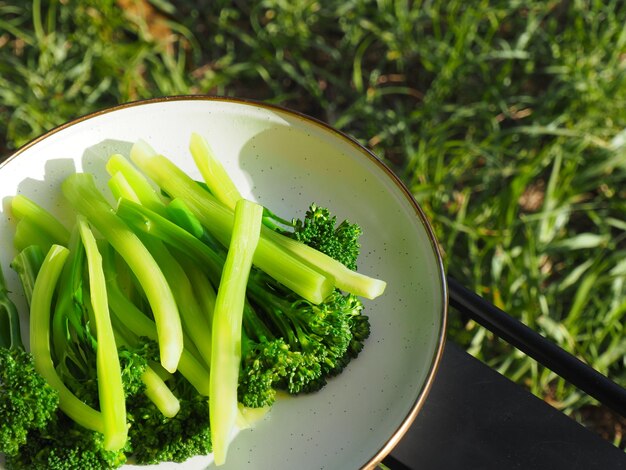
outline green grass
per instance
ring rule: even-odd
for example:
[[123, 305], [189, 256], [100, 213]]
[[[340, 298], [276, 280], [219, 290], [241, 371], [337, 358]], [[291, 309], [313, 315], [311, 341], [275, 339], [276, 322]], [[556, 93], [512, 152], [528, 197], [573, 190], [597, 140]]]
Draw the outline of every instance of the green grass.
[[[0, 0], [0, 153], [5, 154], [43, 132], [74, 117], [121, 102], [171, 94], [205, 93], [254, 98], [285, 105], [322, 119], [351, 134], [371, 148], [402, 177], [433, 222], [443, 248], [448, 271], [465, 284], [621, 384], [626, 384], [626, 81], [626, 3], [619, 1], [358, 1], [303, 1], [271, 0], [246, 2], [153, 0], [151, 12], [122, 9], [113, 1], [20, 2]], [[453, 316], [450, 334], [473, 354], [563, 410], [574, 413], [592, 402], [589, 398], [475, 324]], [[618, 432], [611, 438], [624, 447]]]

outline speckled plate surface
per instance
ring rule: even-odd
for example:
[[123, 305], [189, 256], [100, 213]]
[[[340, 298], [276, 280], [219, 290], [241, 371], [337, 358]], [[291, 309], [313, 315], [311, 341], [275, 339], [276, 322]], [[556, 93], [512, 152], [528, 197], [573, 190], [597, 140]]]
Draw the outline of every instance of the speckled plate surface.
[[[188, 150], [189, 137], [194, 131], [206, 137], [244, 195], [265, 205], [284, 218], [301, 217], [311, 202], [328, 207], [341, 219], [346, 218], [361, 225], [364, 231], [359, 271], [386, 280], [389, 286], [383, 296], [365, 303], [373, 331], [361, 355], [339, 377], [332, 379], [322, 391], [311, 395], [279, 399], [268, 416], [251, 430], [242, 431], [231, 445], [225, 469], [353, 469], [373, 466], [393, 448], [415, 417], [427, 395], [442, 352], [447, 308], [447, 295], [440, 254], [428, 222], [410, 194], [382, 163], [351, 139], [321, 123], [288, 110], [254, 102], [209, 97], [178, 97], [132, 103], [84, 117], [54, 130], [22, 148], [0, 165], [0, 197], [3, 206], [0, 219], [1, 261], [13, 292], [20, 292], [15, 275], [7, 267], [15, 253], [12, 247], [13, 222], [7, 208], [10, 195], [24, 193], [63, 219], [60, 181], [75, 170], [95, 172], [101, 187], [105, 188], [104, 162], [112, 152], [127, 154], [133, 142], [143, 139], [195, 177], [200, 178]], [[208, 460], [194, 460], [194, 468], [206, 467]]]

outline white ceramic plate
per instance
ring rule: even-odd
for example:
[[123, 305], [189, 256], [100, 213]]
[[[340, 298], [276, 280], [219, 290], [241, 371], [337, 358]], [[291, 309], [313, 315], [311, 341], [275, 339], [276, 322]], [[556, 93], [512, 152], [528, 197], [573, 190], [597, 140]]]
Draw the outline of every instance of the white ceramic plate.
[[197, 96], [169, 98], [128, 104], [77, 119], [31, 142], [0, 165], [0, 198], [3, 204], [0, 219], [0, 260], [13, 293], [21, 292], [15, 276], [7, 266], [15, 254], [12, 245], [13, 222], [7, 207], [9, 197], [17, 193], [25, 194], [62, 218], [59, 184], [71, 171], [88, 171], [100, 176], [101, 188], [105, 188], [104, 162], [114, 152], [127, 154], [133, 142], [142, 138], [193, 176], [200, 179], [187, 148], [193, 130], [206, 137], [245, 196], [266, 205], [284, 218], [301, 217], [311, 202], [328, 207], [338, 216], [360, 224], [364, 231], [359, 271], [386, 280], [389, 286], [383, 296], [365, 303], [373, 331], [361, 355], [342, 374], [317, 393], [278, 401], [269, 415], [253, 429], [241, 432], [230, 447], [226, 469], [353, 469], [373, 466], [391, 450], [411, 424], [426, 397], [442, 353], [447, 307], [447, 294], [440, 255], [431, 228], [409, 192], [379, 160], [353, 140], [319, 122], [288, 110], [254, 102]]

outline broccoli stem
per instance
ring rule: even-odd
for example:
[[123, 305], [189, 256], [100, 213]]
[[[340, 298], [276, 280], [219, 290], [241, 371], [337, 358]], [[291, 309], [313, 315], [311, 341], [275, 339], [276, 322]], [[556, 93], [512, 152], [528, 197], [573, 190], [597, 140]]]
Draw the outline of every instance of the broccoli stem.
[[22, 195], [16, 195], [11, 200], [11, 208], [14, 215], [17, 219], [30, 221], [42, 231], [46, 233], [53, 241], [53, 243], [66, 246], [70, 236], [68, 229], [46, 210], [30, 199]]
[[0, 266], [0, 348], [14, 348], [25, 349], [21, 338], [21, 334], [19, 314], [15, 305], [9, 297], [3, 272]]
[[[134, 305], [122, 292], [115, 280], [115, 273], [112, 268], [106, 267], [108, 261], [108, 257], [104, 256], [105, 270], [107, 274], [107, 292], [108, 298], [114, 317], [134, 334], [138, 337], [143, 336], [155, 341], [158, 339], [156, 326], [154, 321], [149, 318]], [[209, 396], [209, 372], [187, 347], [186, 345], [181, 354], [178, 370], [201, 395]]]
[[183, 324], [184, 332], [189, 336], [199, 352], [204, 362], [209, 365], [211, 361], [211, 328], [208, 314], [202, 311], [194, 293], [194, 289], [185, 271], [174, 257], [160, 240], [144, 236], [143, 241], [157, 262], [166, 278], [176, 280], [171, 285], [172, 291], [179, 307], [179, 311]]
[[140, 378], [146, 387], [144, 393], [155, 405], [164, 416], [168, 418], [173, 418], [180, 410], [180, 402], [172, 392], [157, 372], [155, 372], [149, 365]]
[[[299, 350], [299, 340], [294, 331], [294, 327], [290, 322], [285, 313], [290, 311], [291, 307], [288, 302], [284, 301], [263, 287], [261, 283], [257, 280], [252, 278], [248, 285], [248, 294], [255, 304], [263, 306], [263, 311], [268, 314], [268, 318], [278, 330], [283, 338], [293, 347]], [[262, 323], [252, 308], [251, 313], [246, 318], [247, 321], [256, 320], [255, 328], [259, 331]]]
[[209, 275], [212, 280], [219, 280], [224, 260], [222, 256], [217, 253], [189, 232], [167, 219], [146, 207], [123, 198], [118, 201], [116, 214], [134, 229], [148, 234], [159, 239], [180, 251], [199, 263]]
[[50, 316], [52, 299], [61, 271], [69, 253], [68, 249], [59, 245], [53, 245], [47, 254], [42, 265], [34, 286], [30, 315], [30, 344], [36, 371], [45, 378], [48, 383], [59, 392], [59, 406], [64, 413], [79, 425], [98, 432], [104, 432], [104, 425], [101, 413], [82, 402], [68, 389], [58, 375], [53, 362], [50, 349]]
[[[135, 145], [131, 151], [131, 159], [159, 186], [173, 197], [182, 199], [190, 210], [200, 221], [224, 246], [228, 245], [233, 225], [233, 212], [221, 204], [208, 192], [201, 187], [172, 162], [163, 156], [154, 154], [151, 149], [146, 150], [147, 144], [141, 146]], [[318, 304], [331, 293], [334, 287], [333, 279], [326, 276], [307, 265], [266, 237], [261, 237], [254, 258], [254, 264], [276, 280], [311, 302]]]
[[176, 302], [168, 282], [151, 254], [139, 239], [113, 211], [96, 187], [91, 174], [79, 173], [69, 176], [63, 183], [62, 188], [66, 197], [77, 210], [84, 215], [124, 259], [137, 279], [143, 289], [152, 309], [158, 331], [161, 362], [165, 369], [171, 372], [176, 370], [183, 348], [183, 332]]
[[42, 249], [39, 245], [30, 245], [19, 252], [10, 264], [11, 268], [17, 273], [21, 283], [27, 303], [30, 306], [34, 284], [45, 255]]
[[117, 174], [132, 191], [140, 203], [163, 216], [165, 215], [165, 207], [159, 196], [149, 182], [141, 172], [137, 170], [130, 161], [120, 154], [113, 154], [107, 162], [106, 167], [107, 172], [113, 177]]
[[[114, 315], [130, 329], [136, 336], [144, 336], [155, 341], [157, 340], [157, 329], [155, 324], [151, 319], [146, 316], [118, 290], [114, 289], [109, 289], [109, 298]], [[179, 363], [178, 370], [192, 385], [201, 395], [209, 396], [209, 372], [203, 364], [186, 348], [184, 348], [181, 355]]]
[[236, 203], [232, 236], [217, 294], [213, 323], [214, 336], [211, 369], [209, 406], [213, 448], [216, 465], [221, 465], [225, 462], [230, 436], [236, 421], [238, 411], [237, 400], [237, 392], [239, 369], [241, 358], [242, 317], [244, 308], [246, 287], [254, 253], [258, 245], [263, 208], [255, 203], [242, 199]]
[[111, 176], [107, 182], [107, 185], [111, 191], [113, 196], [117, 201], [121, 198], [125, 198], [133, 201], [137, 203], [141, 203], [137, 195], [124, 176], [121, 172], [116, 172]]
[[20, 219], [16, 225], [13, 242], [17, 251], [21, 251], [31, 245], [37, 245], [41, 247], [44, 252], [47, 252], [51, 246], [55, 243], [53, 239], [35, 223], [29, 219]]
[[196, 165], [200, 172], [207, 186], [215, 197], [223, 204], [233, 211], [237, 201], [242, 198], [237, 188], [221, 163], [215, 156], [214, 152], [208, 143], [203, 137], [196, 133], [192, 133], [190, 140], [189, 148]]
[[267, 227], [263, 227], [262, 232], [265, 237], [294, 255], [300, 259], [304, 263], [314, 267], [329, 276], [335, 279], [336, 287], [347, 292], [370, 299], [374, 299], [382, 294], [386, 287], [386, 282], [378, 279], [373, 278], [349, 269], [344, 264], [317, 250], [301, 242], [276, 232]]
[[[174, 417], [180, 410], [180, 402], [172, 392], [159, 373], [154, 370], [152, 365], [157, 368], [163, 373], [169, 375], [159, 364], [149, 361], [140, 378], [145, 387], [143, 392], [165, 417], [170, 418]], [[119, 319], [114, 326], [114, 331], [116, 342], [119, 346], [133, 347], [139, 344], [139, 338], [135, 337], [129, 330], [122, 331], [125, 327], [120, 325]]]
[[[345, 291], [371, 299], [375, 298], [382, 294], [386, 286], [386, 282], [369, 277], [349, 269], [341, 263], [311, 247], [290, 238], [282, 235], [275, 230], [276, 224], [270, 223], [269, 226], [263, 226], [262, 237], [272, 241], [295, 255], [306, 264], [335, 280], [336, 287]], [[232, 180], [214, 154], [209, 145], [204, 138], [195, 133], [191, 135], [190, 148], [194, 160], [204, 179], [207, 186], [216, 199], [232, 210], [236, 202], [241, 196]], [[267, 220], [285, 222], [266, 209]], [[145, 150], [149, 151], [149, 147]]]
[[96, 351], [96, 355], [99, 401], [104, 427], [103, 431], [104, 439], [103, 446], [106, 450], [113, 451], [119, 450], [125, 445], [127, 438], [126, 411], [125, 397], [116, 342], [110, 319], [106, 288], [106, 282], [102, 265], [102, 258], [98, 249], [96, 240], [84, 217], [79, 215], [76, 220], [86, 255], [91, 305], [94, 313], [98, 345]]
[[196, 296], [201, 309], [207, 317], [210, 325], [212, 324], [214, 308], [215, 308], [216, 295], [217, 295], [213, 286], [208, 278], [198, 266], [197, 264], [181, 256], [181, 263], [192, 285], [193, 285]]
[[[258, 316], [256, 312], [252, 307], [247, 300], [244, 306], [243, 319], [243, 326], [245, 335], [250, 339], [255, 339], [259, 342], [266, 342], [275, 339], [274, 335], [263, 321]], [[248, 288], [250, 288], [251, 282], [248, 283]]]
[[85, 304], [83, 294], [83, 272], [85, 265], [85, 252], [77, 224], [71, 234], [68, 247], [70, 251], [61, 276], [52, 318], [52, 342], [54, 358], [57, 362], [61, 362], [68, 356], [76, 365], [81, 364], [81, 369], [85, 370], [85, 366], [83, 355], [75, 353], [67, 339], [72, 336], [71, 331], [81, 341], [85, 341], [87, 337], [83, 323]]
[[195, 237], [202, 240], [202, 238], [207, 234], [200, 222], [190, 211], [183, 201], [179, 198], [173, 198], [167, 206], [167, 218], [190, 233]]

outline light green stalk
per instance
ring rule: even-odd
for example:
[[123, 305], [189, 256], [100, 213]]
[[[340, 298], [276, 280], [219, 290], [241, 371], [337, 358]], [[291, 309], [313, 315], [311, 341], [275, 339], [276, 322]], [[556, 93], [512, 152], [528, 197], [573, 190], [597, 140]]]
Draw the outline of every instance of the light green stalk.
[[34, 245], [40, 246], [42, 250], [47, 253], [52, 245], [55, 244], [54, 239], [45, 231], [41, 230], [40, 226], [29, 219], [22, 219], [17, 222], [13, 240], [14, 246], [17, 251], [21, 251], [29, 246]]
[[192, 133], [190, 140], [189, 148], [195, 163], [208, 187], [210, 188], [213, 195], [223, 204], [233, 210], [237, 201], [242, 198], [237, 188], [221, 163], [216, 157], [212, 149], [208, 143], [203, 137], [196, 133]]
[[144, 392], [148, 398], [152, 401], [165, 417], [172, 418], [180, 411], [180, 402], [172, 392], [157, 372], [155, 372], [149, 365], [140, 378], [146, 387]]
[[98, 249], [96, 240], [84, 217], [79, 215], [76, 220], [86, 255], [91, 305], [93, 311], [97, 333], [97, 343], [96, 356], [98, 387], [100, 408], [104, 426], [103, 433], [104, 437], [103, 446], [106, 450], [115, 451], [119, 450], [125, 445], [127, 438], [127, 430], [125, 398], [120, 365], [115, 338], [110, 318], [107, 296], [106, 282], [102, 265], [102, 257]]
[[[314, 269], [318, 270], [335, 280], [336, 288], [370, 299], [374, 299], [384, 292], [386, 286], [385, 282], [351, 270], [341, 263], [311, 247], [305, 244], [276, 232], [267, 227], [262, 227], [262, 237], [272, 241], [295, 255], [302, 261]], [[221, 202], [232, 209], [237, 201], [241, 196], [234, 183], [214, 154], [205, 139], [194, 133], [191, 137], [190, 149], [195, 162], [212, 194]]]
[[176, 370], [183, 348], [183, 333], [177, 305], [167, 280], [154, 259], [140, 240], [121, 219], [116, 216], [103, 196], [97, 189], [91, 174], [79, 173], [70, 176], [62, 183], [62, 189], [66, 197], [77, 210], [82, 213], [124, 259], [134, 274], [143, 289], [152, 309], [158, 332], [161, 361], [164, 368], [171, 372]]
[[319, 251], [297, 240], [287, 237], [264, 226], [262, 229], [262, 233], [267, 239], [273, 241], [277, 245], [282, 247], [296, 256], [303, 262], [319, 270], [329, 276], [335, 279], [336, 287], [347, 292], [370, 299], [373, 299], [383, 294], [386, 287], [386, 282], [360, 273], [352, 270], [347, 267], [342, 263]]
[[124, 176], [121, 172], [116, 172], [111, 176], [107, 182], [107, 185], [111, 191], [113, 196], [117, 201], [121, 198], [125, 198], [133, 201], [137, 203], [141, 202], [139, 198]]
[[203, 268], [217, 282], [222, 269], [223, 259], [201, 241], [186, 230], [144, 206], [123, 198], [118, 201], [117, 214], [123, 220], [132, 228], [143, 232], [164, 242], [199, 263]]
[[[109, 288], [109, 299], [113, 313], [117, 318], [121, 322], [138, 337], [144, 336], [155, 341], [157, 340], [157, 331], [155, 323], [142, 312], [129, 300], [123, 295], [119, 289], [113, 289]], [[201, 395], [209, 396], [209, 372], [205, 366], [186, 348], [182, 351], [179, 363], [178, 370], [191, 384]]]
[[[137, 337], [146, 337], [154, 341], [158, 340], [156, 324], [135, 306], [122, 292], [116, 280], [117, 272], [109, 265], [111, 261], [109, 257], [104, 255], [105, 273], [107, 280], [107, 293], [113, 316]], [[208, 396], [209, 392], [209, 371], [185, 345], [182, 352], [177, 370], [184, 376], [201, 395]], [[185, 340], [186, 345], [193, 343]]]
[[211, 366], [210, 393], [209, 403], [211, 432], [214, 455], [216, 465], [222, 465], [225, 461], [230, 438], [238, 415], [237, 394], [238, 379], [241, 356], [241, 338], [242, 320], [246, 288], [253, 257], [258, 244], [263, 210], [262, 206], [243, 199], [236, 203], [233, 231], [225, 264], [217, 293], [213, 322], [213, 349]]
[[[180, 197], [191, 211], [210, 232], [224, 245], [228, 245], [233, 227], [233, 212], [219, 202], [167, 158], [156, 154], [144, 143], [134, 145], [130, 157], [140, 168], [172, 197]], [[304, 298], [316, 304], [321, 303], [334, 289], [334, 280], [305, 264], [283, 248], [266, 238], [261, 238], [254, 256], [254, 264], [273, 278]]]
[[182, 262], [186, 273], [191, 283], [194, 287], [194, 292], [199, 303], [209, 320], [209, 324], [212, 324], [213, 315], [216, 299], [216, 292], [208, 277], [204, 273], [195, 262], [184, 260]]
[[113, 177], [116, 173], [120, 174], [142, 204], [161, 215], [165, 215], [165, 206], [159, 196], [145, 176], [136, 168], [133, 165], [130, 161], [120, 154], [113, 154], [107, 162], [106, 167], [109, 174]]
[[0, 348], [15, 348], [24, 349], [21, 333], [19, 313], [15, 304], [10, 298], [1, 265], [0, 268]]
[[166, 278], [175, 280], [171, 286], [173, 293], [178, 305], [184, 331], [196, 347], [205, 363], [209, 367], [211, 360], [211, 326], [209, 322], [209, 317], [201, 308], [194, 293], [195, 288], [190, 282], [185, 271], [168, 249], [159, 239], [144, 236], [143, 240], [159, 265]]
[[11, 263], [11, 268], [17, 273], [24, 292], [27, 303], [30, 306], [32, 298], [32, 293], [37, 275], [44, 259], [45, 255], [42, 249], [39, 245], [30, 245], [18, 253]]
[[69, 239], [70, 233], [66, 227], [55, 217], [46, 210], [30, 199], [22, 195], [16, 195], [11, 200], [11, 209], [15, 217], [21, 220], [27, 219], [34, 223], [38, 228], [46, 233], [52, 239], [54, 243], [65, 246], [67, 245]]
[[68, 249], [59, 245], [53, 245], [46, 255], [34, 285], [32, 301], [30, 312], [30, 346], [37, 372], [43, 376], [50, 385], [59, 392], [59, 406], [64, 413], [74, 421], [85, 428], [100, 432], [104, 432], [104, 421], [101, 413], [85, 404], [74, 395], [64, 384], [57, 373], [52, 359], [50, 347], [50, 323], [52, 300], [56, 285], [65, 262], [69, 253]]
[[[169, 388], [159, 373], [172, 376], [158, 364], [148, 360], [149, 363], [140, 378], [145, 387], [143, 392], [165, 417], [170, 418], [174, 417], [180, 410], [180, 402]], [[117, 317], [112, 317], [116, 343], [120, 346], [125, 346], [131, 348], [139, 343], [139, 339], [130, 330], [125, 327]]]

